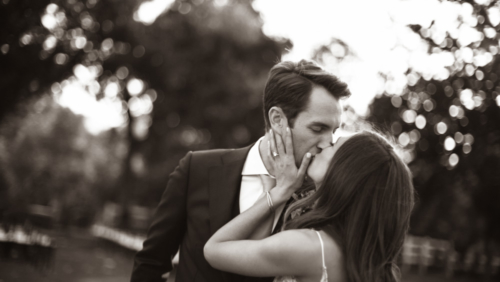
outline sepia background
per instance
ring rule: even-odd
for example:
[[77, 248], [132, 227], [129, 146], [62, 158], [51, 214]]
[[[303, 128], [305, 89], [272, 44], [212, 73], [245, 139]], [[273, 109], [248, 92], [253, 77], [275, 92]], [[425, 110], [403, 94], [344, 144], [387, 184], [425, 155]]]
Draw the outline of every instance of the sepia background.
[[490, 0], [379, 0], [375, 1], [281, 0], [0, 0], [0, 281], [128, 281], [132, 267], [134, 253], [141, 247], [154, 210], [166, 185], [169, 174], [188, 151], [218, 148], [234, 148], [249, 145], [263, 135], [262, 93], [269, 69], [280, 60], [312, 59], [347, 82], [353, 94], [345, 103], [344, 131], [373, 127], [393, 135], [400, 154], [413, 172], [418, 201], [400, 260], [404, 281], [495, 281], [500, 278], [500, 79], [499, 56], [500, 4]]

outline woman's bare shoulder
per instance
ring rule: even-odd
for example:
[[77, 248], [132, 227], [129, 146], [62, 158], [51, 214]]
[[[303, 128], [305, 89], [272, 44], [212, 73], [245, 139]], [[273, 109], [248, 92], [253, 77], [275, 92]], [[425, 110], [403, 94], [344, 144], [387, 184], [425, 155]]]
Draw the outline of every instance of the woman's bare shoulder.
[[[275, 259], [279, 259], [296, 270], [295, 275], [302, 276], [316, 276], [321, 274], [322, 258], [321, 244], [317, 234], [314, 230], [306, 229], [296, 229], [283, 231], [272, 236], [267, 239], [268, 249], [272, 256], [276, 256]], [[340, 248], [336, 242], [328, 235], [324, 232], [320, 232], [325, 245], [325, 254], [327, 266], [335, 271], [341, 264], [340, 260], [342, 259]]]
[[325, 231], [317, 231], [319, 232], [324, 243], [325, 257], [325, 263], [327, 267], [328, 271], [329, 277], [336, 277], [335, 281], [345, 281], [345, 269], [344, 262], [345, 258], [344, 257], [342, 248], [339, 242], [333, 237]]
[[[307, 276], [315, 274], [314, 266], [318, 264], [321, 265], [321, 261], [320, 244], [317, 237], [312, 230], [302, 229], [297, 229], [293, 230], [288, 230], [280, 232], [266, 239], [266, 245], [265, 249], [269, 251], [268, 255], [274, 258], [272, 260], [281, 261], [291, 272], [286, 275]], [[316, 236], [315, 241], [313, 236]]]

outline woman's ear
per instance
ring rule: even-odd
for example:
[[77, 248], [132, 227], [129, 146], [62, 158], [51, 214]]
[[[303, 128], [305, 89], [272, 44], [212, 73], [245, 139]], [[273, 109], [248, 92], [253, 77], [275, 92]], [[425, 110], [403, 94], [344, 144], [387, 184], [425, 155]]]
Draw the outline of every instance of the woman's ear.
[[283, 134], [286, 129], [288, 125], [288, 121], [283, 111], [280, 107], [274, 106], [276, 107], [272, 107], [269, 111], [269, 117], [270, 125], [273, 130], [274, 131], [280, 134]]

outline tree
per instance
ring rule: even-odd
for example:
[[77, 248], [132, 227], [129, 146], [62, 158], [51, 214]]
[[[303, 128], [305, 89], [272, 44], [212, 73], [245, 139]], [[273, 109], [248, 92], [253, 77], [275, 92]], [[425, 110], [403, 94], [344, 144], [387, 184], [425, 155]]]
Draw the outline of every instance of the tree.
[[247, 144], [262, 134], [263, 122], [260, 106], [262, 89], [270, 67], [279, 60], [281, 52], [291, 45], [286, 41], [276, 41], [267, 37], [262, 33], [259, 15], [248, 1], [229, 1], [224, 5], [210, 1], [174, 1], [156, 21], [146, 24], [138, 22], [142, 1], [95, 0], [81, 1], [75, 0], [37, 1], [36, 5], [28, 1], [4, 1], [1, 14], [2, 38], [9, 38], [3, 43], [1, 60], [3, 79], [0, 83], [1, 92], [6, 94], [2, 112], [13, 109], [19, 103], [25, 103], [24, 98], [49, 93], [60, 100], [71, 92], [86, 93], [97, 100], [112, 104], [122, 113], [127, 132], [128, 154], [124, 159], [122, 172], [113, 189], [116, 201], [121, 201], [125, 207], [131, 203], [155, 206], [165, 186], [168, 174], [187, 150], [242, 146]]
[[4, 206], [5, 218], [18, 224], [17, 219], [25, 221], [17, 215], [26, 213], [31, 205], [52, 206], [56, 215], [64, 225], [69, 224], [87, 225], [93, 221], [96, 211], [103, 201], [110, 198], [110, 187], [121, 172], [120, 164], [126, 153], [126, 144], [124, 138], [114, 132], [108, 132], [95, 137], [83, 128], [82, 118], [57, 104], [51, 96], [45, 95], [38, 98], [33, 98], [22, 105], [25, 115], [7, 115], [0, 127], [0, 166], [6, 189], [6, 206]]
[[499, 245], [500, 231], [498, 223], [500, 219], [500, 185], [498, 172], [500, 168], [500, 88], [499, 81], [500, 71], [498, 33], [500, 12], [496, 3], [489, 1], [451, 1], [465, 9], [470, 9], [472, 17], [468, 18], [458, 18], [460, 29], [467, 30], [471, 36], [467, 37], [451, 32], [442, 33], [434, 23], [429, 27], [411, 26], [428, 44], [430, 54], [444, 54], [454, 59], [441, 75], [433, 76], [411, 68], [407, 74], [409, 85], [402, 95], [384, 95], [375, 99], [371, 106], [368, 120], [388, 129], [398, 141], [400, 147], [405, 150], [405, 159], [409, 164], [414, 176], [414, 182], [419, 195], [419, 201], [412, 220], [411, 232], [417, 235], [425, 235], [452, 240], [457, 250], [463, 253], [472, 244], [482, 240], [488, 247], [484, 251], [490, 256], [496, 250], [490, 246]]

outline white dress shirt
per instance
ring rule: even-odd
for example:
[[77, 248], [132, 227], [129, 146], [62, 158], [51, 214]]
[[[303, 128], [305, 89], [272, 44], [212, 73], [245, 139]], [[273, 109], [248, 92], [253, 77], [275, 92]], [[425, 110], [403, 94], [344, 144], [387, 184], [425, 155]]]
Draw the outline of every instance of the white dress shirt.
[[[242, 172], [242, 179], [240, 189], [239, 205], [241, 213], [252, 207], [263, 192], [263, 184], [260, 177], [261, 174], [270, 175], [265, 166], [259, 151], [259, 146], [264, 137], [261, 137], [250, 150], [247, 156]], [[279, 218], [284, 207], [284, 203], [276, 208], [275, 217], [273, 225], [273, 230], [276, 225]]]

